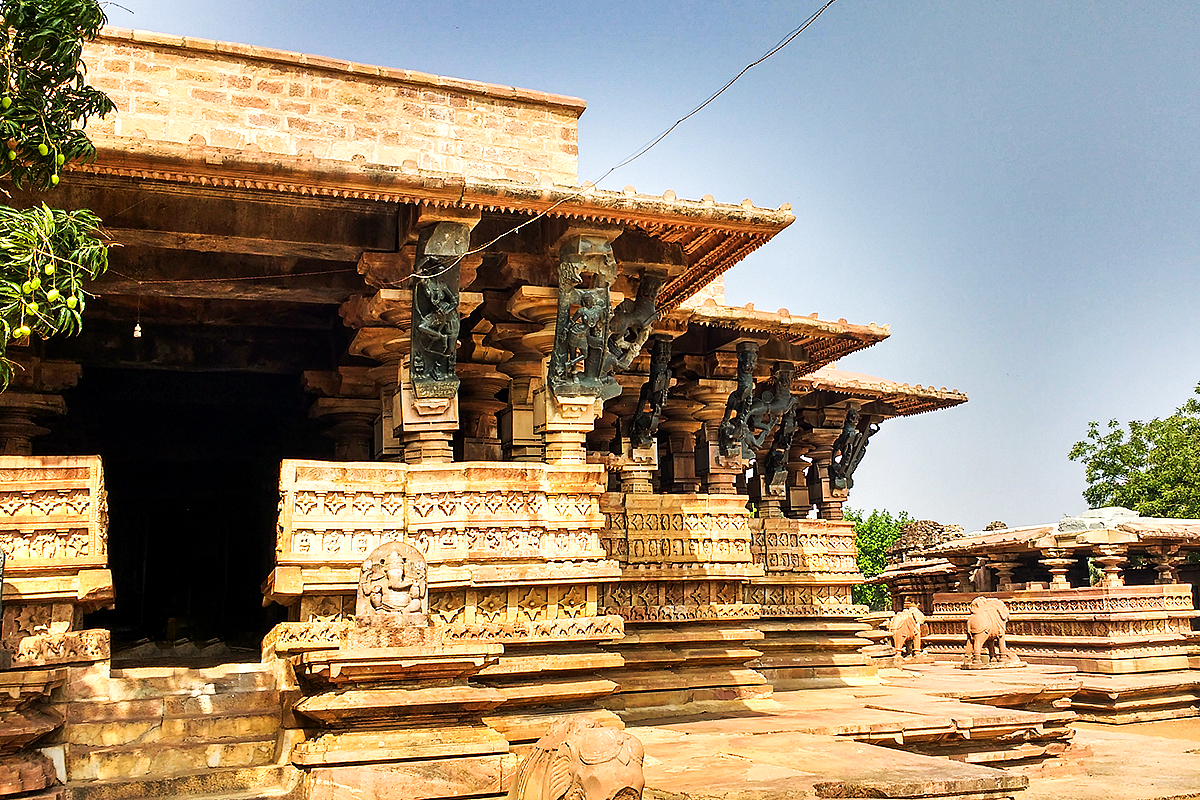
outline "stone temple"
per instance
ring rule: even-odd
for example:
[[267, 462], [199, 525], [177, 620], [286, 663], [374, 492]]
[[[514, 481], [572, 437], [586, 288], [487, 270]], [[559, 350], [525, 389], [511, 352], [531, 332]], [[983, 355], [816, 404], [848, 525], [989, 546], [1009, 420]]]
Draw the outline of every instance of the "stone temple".
[[[458, 798], [529, 794], [554, 742], [584, 741], [575, 779], [600, 758], [624, 798], [636, 789], [617, 766], [640, 761], [641, 744], [617, 732], [629, 724], [647, 743], [647, 769], [673, 751], [681, 764], [705, 761], [704, 730], [683, 746], [647, 721], [800, 719], [823, 688], [879, 684], [851, 587], [860, 582], [852, 527], [841, 515], [869, 442], [888, 420], [963, 404], [965, 394], [845, 372], [837, 362], [888, 338], [888, 327], [724, 305], [722, 274], [794, 221], [791, 209], [602, 190], [577, 181], [577, 122], [585, 103], [575, 98], [240, 45], [109, 29], [85, 51], [91, 82], [113, 98], [118, 111], [88, 126], [100, 156], [67, 177], [53, 202], [97, 211], [116, 245], [80, 336], [9, 349], [22, 368], [0, 400], [0, 542], [4, 552], [0, 743], [0, 797]], [[1026, 690], [998, 683], [963, 691], [993, 714], [947, 728], [922, 711], [874, 710], [874, 721], [843, 725], [838, 742], [796, 722], [770, 757], [827, 764], [812, 792], [882, 791], [860, 764], [885, 763], [885, 772], [935, 768], [939, 779], [865, 796], [1002, 798], [1021, 790], [1027, 780], [973, 762], [1029, 758], [1028, 737], [1060, 755], [1068, 733], [1060, 702], [1079, 686], [1043, 675], [1033, 711]], [[926, 742], [930, 754], [874, 745]]]

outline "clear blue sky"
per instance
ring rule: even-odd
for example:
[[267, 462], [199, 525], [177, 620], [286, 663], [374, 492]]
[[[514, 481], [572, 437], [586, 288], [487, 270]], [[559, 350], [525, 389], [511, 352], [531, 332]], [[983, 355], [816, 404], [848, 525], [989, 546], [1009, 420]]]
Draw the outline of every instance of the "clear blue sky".
[[[860, 467], [850, 505], [889, 509], [977, 528], [996, 518], [1013, 525], [1049, 521], [1084, 508], [1082, 468], [1065, 457], [1091, 419], [1141, 419], [1168, 414], [1189, 397], [1200, 371], [1200, 3], [838, 1], [811, 28], [642, 159], [612, 176], [604, 185], [738, 202], [747, 197], [767, 208], [791, 202], [798, 221], [728, 275], [729, 301], [892, 326], [892, 339], [841, 362], [840, 367], [903, 381], [964, 389], [972, 398], [965, 407], [885, 424]], [[394, 0], [121, 0], [130, 10], [107, 6], [113, 25], [254, 44], [580, 96], [590, 104], [580, 123], [580, 178], [593, 179], [686, 113], [820, 6], [819, 2], [398, 2]]]

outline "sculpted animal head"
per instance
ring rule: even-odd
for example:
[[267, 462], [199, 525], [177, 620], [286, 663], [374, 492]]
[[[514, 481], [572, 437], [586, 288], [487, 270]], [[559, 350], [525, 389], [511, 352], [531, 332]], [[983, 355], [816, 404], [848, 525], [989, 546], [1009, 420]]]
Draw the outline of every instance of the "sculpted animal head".
[[592, 720], [574, 719], [556, 722], [521, 765], [508, 796], [509, 800], [639, 800], [644, 786], [643, 767], [644, 750], [640, 741], [630, 734], [615, 729], [601, 727]]

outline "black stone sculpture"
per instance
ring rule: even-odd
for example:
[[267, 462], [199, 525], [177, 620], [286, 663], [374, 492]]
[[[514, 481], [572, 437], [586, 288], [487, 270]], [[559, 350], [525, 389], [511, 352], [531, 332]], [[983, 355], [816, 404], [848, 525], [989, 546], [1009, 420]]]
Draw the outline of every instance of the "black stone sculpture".
[[605, 372], [610, 374], [618, 370], [627, 370], [643, 348], [651, 333], [651, 326], [659, 317], [655, 301], [663, 283], [664, 276], [647, 271], [639, 283], [636, 299], [626, 298], [613, 309], [607, 345]]
[[631, 446], [635, 449], [650, 446], [654, 441], [668, 394], [672, 378], [670, 363], [673, 339], [670, 335], [659, 335], [653, 337], [649, 377], [640, 390], [638, 404], [629, 426]]
[[754, 400], [755, 383], [753, 373], [757, 363], [758, 344], [754, 342], [739, 342], [737, 352], [738, 363], [737, 374], [737, 386], [728, 398], [724, 414], [718, 430], [719, 453], [724, 457], [744, 455], [744, 443], [748, 434], [747, 422]]
[[412, 291], [411, 358], [410, 372], [415, 395], [420, 398], [446, 398], [455, 396], [459, 385], [456, 370], [456, 357], [461, 323], [458, 308], [459, 302], [460, 260], [469, 248], [469, 228], [462, 224], [443, 222], [426, 228], [420, 236]]
[[621, 387], [606, 368], [611, 315], [609, 288], [617, 270], [610, 243], [602, 237], [576, 236], [567, 240], [560, 250], [558, 312], [555, 331], [555, 339], [548, 370], [548, 381], [555, 395], [567, 397], [588, 396], [610, 399], [620, 394]]
[[831, 463], [829, 469], [830, 483], [834, 489], [853, 489], [853, 474], [865, 454], [869, 438], [879, 429], [879, 425], [869, 422], [860, 428], [860, 412], [854, 408], [849, 408], [842, 431], [833, 446]]

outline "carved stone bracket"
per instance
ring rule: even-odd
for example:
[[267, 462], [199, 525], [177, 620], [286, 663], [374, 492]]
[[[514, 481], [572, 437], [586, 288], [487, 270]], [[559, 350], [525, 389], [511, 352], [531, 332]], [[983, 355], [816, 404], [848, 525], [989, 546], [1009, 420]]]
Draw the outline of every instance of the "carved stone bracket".
[[867, 418], [863, 418], [857, 408], [851, 407], [847, 412], [841, 435], [834, 444], [829, 469], [830, 481], [834, 488], [848, 490], [853, 488], [853, 474], [864, 457], [869, 439], [880, 427]]
[[672, 381], [670, 364], [673, 336], [661, 334], [652, 337], [652, 347], [649, 377], [641, 388], [635, 411], [628, 423], [629, 437], [632, 449], [650, 447], [654, 442]]
[[471, 226], [465, 223], [438, 222], [423, 229], [419, 236], [412, 294], [411, 347], [410, 376], [416, 397], [420, 399], [454, 397], [460, 384], [455, 369], [461, 321], [459, 315], [459, 280], [460, 262], [469, 250]]
[[744, 341], [737, 344], [737, 385], [727, 399], [724, 415], [719, 426], [719, 438], [720, 454], [725, 457], [735, 456], [749, 459], [754, 455], [745, 444], [749, 432], [748, 421], [753, 404], [755, 387], [754, 376], [759, 346], [757, 342]]
[[599, 235], [573, 235], [566, 237], [559, 250], [558, 297], [554, 342], [548, 366], [548, 381], [555, 398], [587, 396], [607, 400], [620, 394], [620, 386], [605, 370], [609, 357], [608, 353], [612, 313], [608, 288], [616, 277], [617, 265], [613, 255], [610, 239]]

